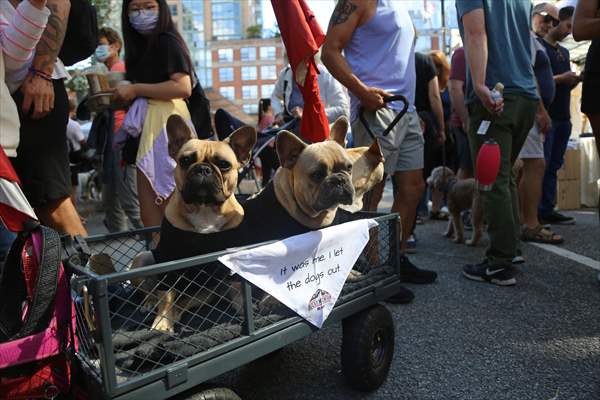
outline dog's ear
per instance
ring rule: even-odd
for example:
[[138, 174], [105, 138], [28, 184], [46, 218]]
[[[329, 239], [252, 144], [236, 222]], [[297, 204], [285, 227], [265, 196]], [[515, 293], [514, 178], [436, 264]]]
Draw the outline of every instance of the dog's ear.
[[428, 186], [432, 186], [433, 184], [433, 179], [431, 176], [427, 178], [426, 183]]
[[377, 139], [376, 138], [369, 148], [365, 155], [369, 161], [373, 163], [374, 164], [380, 164], [378, 163], [384, 162], [384, 157], [381, 150], [379, 143]]
[[345, 148], [345, 139], [348, 131], [349, 125], [349, 120], [344, 116], [340, 116], [334, 123], [331, 129], [330, 136], [332, 140], [333, 140]]
[[239, 163], [243, 165], [247, 164], [250, 160], [252, 152], [257, 140], [257, 134], [255, 128], [248, 126], [244, 126], [231, 133], [223, 142], [228, 143], [233, 150]]
[[283, 130], [278, 134], [276, 142], [276, 147], [281, 166], [288, 169], [292, 169], [297, 161], [302, 151], [308, 146], [303, 141], [294, 134], [288, 131]]
[[171, 158], [176, 159], [180, 149], [186, 142], [195, 137], [195, 135], [192, 130], [182, 117], [174, 114], [170, 116], [167, 122], [166, 127], [168, 139], [168, 153]]

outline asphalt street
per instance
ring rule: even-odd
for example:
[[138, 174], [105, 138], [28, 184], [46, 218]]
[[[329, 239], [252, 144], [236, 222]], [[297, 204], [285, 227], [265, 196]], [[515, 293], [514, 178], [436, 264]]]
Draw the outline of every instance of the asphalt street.
[[[523, 247], [526, 263], [518, 267], [517, 286], [503, 287], [466, 280], [461, 273], [462, 264], [480, 261], [485, 251], [485, 242], [476, 248], [455, 244], [441, 235], [446, 222], [428, 221], [417, 228], [418, 252], [409, 258], [419, 267], [438, 271], [437, 283], [429, 285], [407, 285], [417, 296], [409, 305], [387, 305], [394, 317], [396, 337], [394, 358], [388, 379], [377, 391], [368, 394], [356, 392], [344, 382], [340, 366], [341, 326], [329, 327], [285, 348], [274, 356], [259, 360], [216, 379], [210, 384], [232, 388], [243, 400], [328, 399], [401, 399], [422, 400], [437, 399], [600, 400], [600, 285], [596, 277], [599, 271], [593, 269], [600, 260], [600, 227], [597, 214], [591, 211], [567, 212], [577, 219], [577, 225], [556, 227], [555, 231], [565, 236], [565, 244], [558, 247], [568, 251], [565, 256], [528, 244]], [[90, 231], [102, 230], [97, 220], [91, 222]], [[389, 190], [382, 204], [383, 209], [389, 205]], [[573, 254], [588, 257], [575, 262]]]

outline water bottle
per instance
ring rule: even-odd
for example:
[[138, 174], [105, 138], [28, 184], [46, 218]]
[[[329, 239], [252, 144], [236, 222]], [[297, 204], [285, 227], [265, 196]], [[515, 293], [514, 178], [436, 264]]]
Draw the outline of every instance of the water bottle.
[[494, 87], [491, 92], [492, 97], [495, 102], [498, 102], [502, 100], [503, 96], [504, 85], [502, 83], [498, 82]]

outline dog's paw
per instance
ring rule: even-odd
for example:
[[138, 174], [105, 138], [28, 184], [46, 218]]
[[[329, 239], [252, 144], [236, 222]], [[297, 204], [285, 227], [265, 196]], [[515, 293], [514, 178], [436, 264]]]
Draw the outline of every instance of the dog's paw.
[[351, 270], [348, 276], [346, 281], [350, 283], [356, 282], [362, 279], [363, 275], [362, 273], [353, 269], [354, 270]]
[[463, 238], [455, 237], [453, 240], [453, 242], [457, 244], [461, 244], [464, 243], [464, 239]]
[[443, 233], [444, 238], [445, 237], [450, 238], [452, 237], [452, 232], [449, 230]]
[[174, 326], [173, 321], [169, 320], [168, 318], [162, 317], [157, 317], [154, 321], [152, 325], [151, 329], [167, 333], [169, 333], [173, 334], [174, 332]]

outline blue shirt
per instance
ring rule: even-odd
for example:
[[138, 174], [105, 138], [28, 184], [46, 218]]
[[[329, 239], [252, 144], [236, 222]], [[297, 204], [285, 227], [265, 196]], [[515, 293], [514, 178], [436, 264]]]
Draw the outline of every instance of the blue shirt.
[[539, 89], [539, 93], [546, 109], [548, 109], [554, 100], [555, 94], [555, 85], [553, 71], [546, 51], [544, 47], [537, 38], [533, 38], [536, 52], [535, 54], [534, 71]]
[[[504, 94], [514, 94], [538, 100], [537, 89], [531, 59], [530, 21], [532, 6], [530, 1], [518, 0], [456, 0], [456, 7], [458, 15], [460, 32], [464, 43], [464, 28], [462, 20], [463, 16], [471, 11], [478, 9], [483, 9], [485, 17], [488, 51], [488, 59], [485, 85], [492, 89], [499, 81], [505, 86]], [[476, 101], [469, 70], [467, 78], [467, 88], [466, 103]]]

